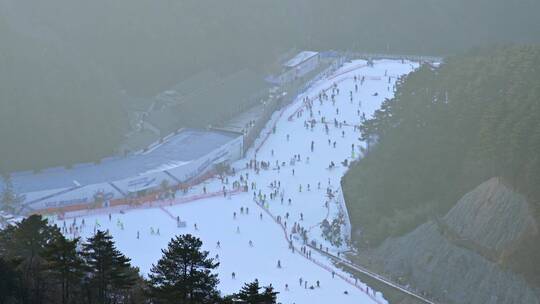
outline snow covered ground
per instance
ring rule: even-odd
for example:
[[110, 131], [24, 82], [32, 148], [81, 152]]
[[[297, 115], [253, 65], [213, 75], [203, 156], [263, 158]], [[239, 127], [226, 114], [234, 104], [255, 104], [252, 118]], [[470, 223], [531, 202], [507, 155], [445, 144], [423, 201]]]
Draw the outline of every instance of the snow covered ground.
[[[328, 187], [337, 198], [341, 197], [340, 179], [347, 169], [341, 163], [346, 159], [351, 160], [360, 156], [360, 132], [353, 127], [359, 124], [363, 112], [368, 118], [386, 98], [392, 97], [394, 84], [397, 78], [418, 68], [417, 62], [386, 60], [375, 61], [374, 67], [367, 67], [365, 61], [359, 60], [347, 63], [332, 75], [314, 84], [293, 103], [274, 115], [255, 148], [249, 151], [244, 159], [234, 164], [237, 174], [228, 178], [228, 185], [218, 179], [209, 180], [204, 185], [209, 192], [232, 188], [233, 181], [246, 180], [250, 190], [226, 197], [220, 196], [172, 206], [130, 210], [108, 214], [88, 216], [84, 217], [86, 225], [81, 234], [83, 238], [90, 236], [96, 225], [112, 234], [120, 250], [132, 259], [133, 265], [140, 267], [142, 273], [148, 273], [151, 267], [161, 256], [161, 251], [172, 237], [179, 234], [191, 233], [201, 238], [211, 257], [219, 256], [219, 288], [226, 294], [237, 292], [244, 283], [258, 279], [262, 285], [272, 284], [279, 293], [278, 300], [283, 303], [386, 303], [380, 293], [375, 293], [360, 282], [355, 285], [355, 280], [332, 265], [330, 261], [313, 251], [310, 258], [300, 252], [303, 244], [298, 234], [292, 234], [291, 229], [295, 223], [308, 230], [308, 239], [314, 241], [333, 252], [344, 249], [332, 247], [321, 235], [320, 222], [326, 218], [332, 220], [338, 214], [342, 201], [327, 196]], [[269, 169], [257, 171], [245, 167], [254, 158], [270, 163]], [[203, 184], [190, 189], [189, 195], [203, 193]], [[334, 82], [339, 90], [334, 105], [331, 99]], [[304, 102], [306, 97], [312, 100], [312, 118]], [[329, 98], [320, 102], [317, 95], [324, 89]], [[177, 226], [177, 216], [188, 224], [183, 229]], [[313, 129], [305, 122], [313, 118], [317, 121]], [[296, 251], [290, 250], [288, 239], [291, 235]], [[266, 199], [262, 205], [255, 202], [254, 195], [258, 200], [265, 195]], [[328, 135], [321, 121], [323, 116], [328, 124]], [[270, 200], [270, 193], [275, 191], [278, 196]], [[335, 168], [328, 169], [330, 162], [335, 162]], [[334, 127], [334, 119], [343, 124]], [[300, 161], [290, 161], [300, 154]], [[281, 217], [281, 225], [276, 222], [277, 215]], [[270, 184], [275, 182], [280, 186], [271, 188]], [[320, 287], [316, 287], [316, 281], [320, 281]]]

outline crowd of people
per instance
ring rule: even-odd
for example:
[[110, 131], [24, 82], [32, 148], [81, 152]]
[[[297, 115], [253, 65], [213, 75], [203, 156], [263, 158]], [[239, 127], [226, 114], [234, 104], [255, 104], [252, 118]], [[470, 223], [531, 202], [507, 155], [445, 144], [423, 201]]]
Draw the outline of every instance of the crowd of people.
[[[326, 142], [330, 149], [337, 149], [349, 133], [360, 133], [360, 123], [367, 118], [362, 109], [363, 103], [359, 98], [354, 102], [360, 86], [364, 85], [365, 77], [360, 75], [354, 75], [354, 90], [350, 90], [348, 100], [355, 108], [356, 122], [342, 119], [343, 109], [350, 108], [350, 105], [340, 107], [344, 99], [339, 97], [342, 89], [336, 82], [327, 90], [323, 90], [311, 98], [304, 97], [301, 109], [293, 116], [298, 120], [303, 119], [303, 127], [308, 133], [300, 136], [311, 136], [306, 148], [287, 156], [275, 151], [276, 147], [262, 157], [255, 154], [241, 166], [231, 168], [229, 172], [220, 176], [218, 186], [224, 197], [228, 197], [228, 193], [237, 189], [248, 192], [261, 211], [250, 210], [249, 202], [232, 212], [232, 220], [238, 220], [242, 217], [255, 216], [262, 221], [266, 214], [284, 229], [291, 252], [300, 254], [309, 260], [314, 258], [313, 248], [328, 252], [330, 244], [324, 244], [319, 235], [312, 234], [313, 228], [325, 218], [313, 218], [310, 209], [323, 207], [327, 217], [332, 215], [332, 203], [336, 203], [336, 195], [340, 185], [333, 185], [331, 180], [304, 180], [298, 175], [309, 166], [321, 166], [320, 162], [311, 161], [318, 158], [317, 154], [322, 152], [320, 136], [315, 130], [320, 127], [328, 139], [322, 141], [323, 149]], [[349, 141], [351, 154], [343, 159], [336, 158], [332, 160], [324, 167], [329, 170], [334, 170], [340, 165], [347, 167], [362, 151], [361, 145], [356, 141], [359, 136], [353, 135], [353, 142]], [[78, 222], [76, 217], [69, 226], [64, 220], [62, 232], [77, 235], [85, 228], [84, 219]], [[301, 194], [315, 192], [320, 192], [319, 201], [308, 204], [303, 203], [295, 206], [295, 201]], [[299, 285], [305, 289], [321, 288], [321, 278], [299, 278]], [[210, 187], [216, 187], [216, 180], [194, 187], [204, 194], [208, 193]], [[161, 236], [160, 228], [152, 226], [148, 229], [150, 236]], [[219, 252], [224, 244], [218, 240], [215, 247], [215, 259], [220, 260]], [[297, 134], [285, 134], [284, 143], [285, 147]], [[278, 269], [283, 269], [288, 266], [279, 259], [275, 262]], [[176, 219], [178, 227], [186, 227], [185, 223], [178, 216]], [[250, 239], [245, 245], [248, 249], [258, 245]], [[116, 226], [124, 231], [124, 224], [118, 217]], [[242, 234], [241, 225], [237, 224], [234, 233]], [[93, 227], [94, 231], [101, 227], [97, 219]], [[230, 274], [233, 281], [238, 274], [237, 270]], [[135, 239], [141, 239], [141, 233], [137, 229]], [[286, 291], [291, 289], [292, 285], [288, 283], [284, 285]], [[198, 231], [200, 227], [193, 223], [193, 230]], [[328, 111], [329, 104], [333, 107], [334, 111]], [[291, 180], [300, 181], [291, 185]], [[109, 213], [109, 222], [113, 218]], [[276, 133], [276, 126], [271, 132]], [[272, 208], [275, 204], [280, 208]], [[259, 178], [264, 174], [265, 178]], [[173, 191], [172, 196], [177, 195]], [[332, 272], [332, 278], [336, 275]]]

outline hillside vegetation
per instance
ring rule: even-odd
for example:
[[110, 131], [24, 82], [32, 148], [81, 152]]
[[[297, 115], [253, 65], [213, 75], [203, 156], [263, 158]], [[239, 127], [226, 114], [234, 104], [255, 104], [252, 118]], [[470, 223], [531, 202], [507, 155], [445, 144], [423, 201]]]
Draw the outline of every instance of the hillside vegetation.
[[395, 98], [385, 102], [372, 119], [366, 121], [362, 126], [363, 136], [378, 137], [378, 142], [366, 157], [354, 165], [342, 181], [344, 193], [353, 223], [356, 241], [376, 245], [388, 237], [403, 235], [434, 216], [443, 215], [466, 193], [491, 177], [499, 177], [514, 190], [526, 196], [533, 210], [539, 210], [540, 188], [540, 80], [540, 46], [522, 46], [477, 50], [446, 59], [445, 64], [437, 70], [426, 66], [410, 75], [398, 85]]

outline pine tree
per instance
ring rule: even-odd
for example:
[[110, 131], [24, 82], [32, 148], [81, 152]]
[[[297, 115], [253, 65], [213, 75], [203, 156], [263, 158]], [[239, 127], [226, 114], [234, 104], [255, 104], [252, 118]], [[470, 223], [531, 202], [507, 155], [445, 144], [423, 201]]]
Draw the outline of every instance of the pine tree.
[[8, 174], [2, 175], [2, 177], [4, 184], [4, 188], [0, 197], [0, 210], [4, 210], [10, 213], [14, 213], [21, 202], [22, 201], [21, 197], [16, 194], [13, 188], [12, 180]]
[[44, 293], [47, 289], [47, 281], [43, 270], [45, 263], [43, 256], [46, 246], [54, 236], [60, 235], [59, 228], [48, 226], [47, 221], [38, 215], [33, 215], [25, 219], [15, 226], [4, 230], [0, 236], [0, 247], [5, 247], [2, 253], [6, 259], [14, 262], [16, 266], [16, 270], [20, 272], [22, 288], [23, 287], [19, 296], [24, 303], [44, 303]]
[[76, 287], [80, 285], [82, 277], [84, 274], [84, 262], [82, 258], [79, 254], [76, 249], [79, 239], [69, 240], [60, 234], [61, 235], [55, 235], [49, 244], [48, 244], [44, 253], [44, 258], [46, 262], [46, 268], [49, 275], [56, 283], [60, 288], [59, 292], [60, 292], [61, 303], [64, 304], [69, 303]]
[[[131, 288], [135, 283], [137, 279], [136, 272], [130, 265], [130, 259], [123, 255], [120, 251], [116, 249], [114, 242], [108, 233], [98, 230], [94, 236], [88, 239], [87, 243], [83, 244], [83, 254], [89, 274], [88, 286], [90, 289], [90, 297], [96, 299], [97, 303], [103, 304], [112, 302], [112, 300], [123, 296], [125, 292]], [[92, 291], [97, 291], [97, 295], [93, 295]]]
[[275, 289], [271, 286], [267, 286], [264, 291], [262, 295], [262, 297], [263, 303], [268, 304], [273, 304], [277, 303], [277, 294], [279, 294], [280, 293], [273, 290]]
[[261, 288], [259, 285], [258, 279], [253, 282], [249, 283], [245, 283], [245, 284], [240, 291], [237, 296], [237, 298], [245, 302], [245, 303], [254, 304], [259, 304], [263, 302], [262, 296], [259, 292]]
[[[275, 292], [272, 286], [262, 287], [259, 284], [258, 280], [254, 280], [256, 281], [250, 283], [246, 283], [238, 293], [231, 298], [242, 301], [243, 303], [254, 304], [274, 304], [277, 300], [277, 296], [278, 292]], [[264, 291], [261, 294], [260, 290], [264, 287]]]
[[153, 298], [159, 303], [214, 303], [219, 296], [216, 286], [219, 282], [217, 275], [210, 272], [220, 266], [212, 258], [208, 258], [209, 251], [201, 251], [202, 241], [194, 236], [188, 234], [175, 237], [168, 243], [168, 248], [162, 250], [163, 255], [156, 265], [153, 266], [149, 275], [150, 283], [150, 292]]

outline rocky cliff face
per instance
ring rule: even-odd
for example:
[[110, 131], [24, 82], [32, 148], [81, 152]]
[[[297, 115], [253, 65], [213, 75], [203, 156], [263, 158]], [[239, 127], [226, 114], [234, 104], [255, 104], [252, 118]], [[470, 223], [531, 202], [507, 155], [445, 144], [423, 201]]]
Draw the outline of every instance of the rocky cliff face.
[[528, 285], [522, 277], [510, 271], [505, 265], [505, 259], [509, 257], [521, 242], [525, 242], [538, 234], [537, 222], [532, 218], [526, 198], [505, 186], [498, 178], [493, 178], [465, 195], [444, 217], [431, 220], [403, 237], [388, 239], [377, 248], [370, 251], [367, 255], [373, 266], [403, 280], [418, 289], [429, 292], [432, 296], [446, 303], [540, 303], [539, 290]]

